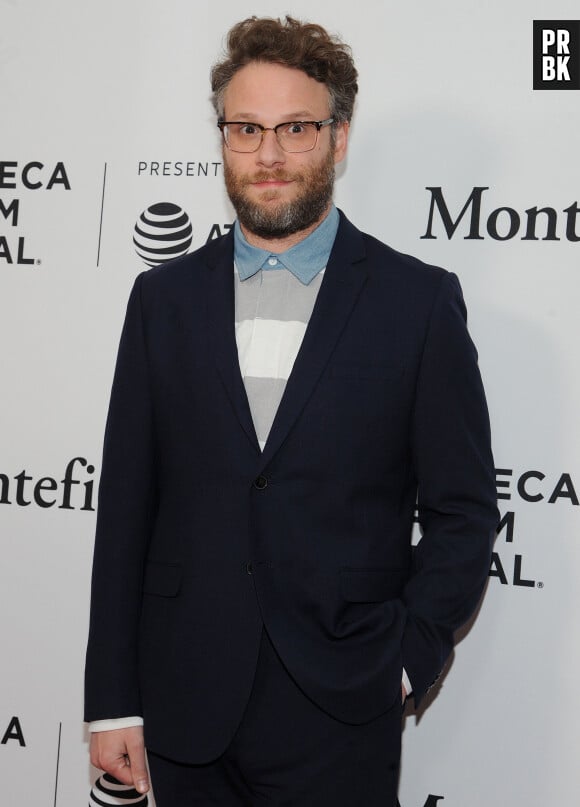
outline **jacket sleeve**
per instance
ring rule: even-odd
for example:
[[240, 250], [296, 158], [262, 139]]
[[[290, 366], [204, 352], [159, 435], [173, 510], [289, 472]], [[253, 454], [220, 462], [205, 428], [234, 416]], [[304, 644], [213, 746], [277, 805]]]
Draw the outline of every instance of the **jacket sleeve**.
[[459, 283], [455, 275], [446, 272], [442, 277], [432, 310], [418, 377], [413, 425], [413, 458], [418, 487], [418, 506], [422, 537], [414, 553], [413, 573], [405, 588], [403, 597], [407, 610], [407, 622], [403, 640], [403, 662], [412, 683], [416, 705], [438, 677], [453, 646], [453, 634], [473, 613], [482, 594], [489, 572], [492, 546], [498, 521], [495, 480], [487, 406], [477, 362], [477, 353], [466, 328], [466, 312]]
[[107, 420], [99, 494], [93, 566], [90, 623], [85, 675], [85, 720], [89, 721], [141, 714], [137, 669], [137, 641], [144, 560], [156, 507], [156, 492], [153, 412], [142, 316], [142, 288], [144, 275], [139, 275], [131, 292], [120, 343]]

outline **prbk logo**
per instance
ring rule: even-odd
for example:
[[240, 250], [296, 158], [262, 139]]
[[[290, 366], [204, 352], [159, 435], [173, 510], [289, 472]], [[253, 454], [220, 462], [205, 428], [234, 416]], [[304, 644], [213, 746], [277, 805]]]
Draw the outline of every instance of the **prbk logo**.
[[[158, 266], [187, 253], [192, 244], [193, 238], [193, 230], [190, 218], [186, 212], [179, 206], [171, 202], [159, 202], [153, 204], [141, 213], [135, 227], [133, 242], [138, 255], [148, 267]], [[205, 239], [205, 243], [222, 236], [232, 228], [233, 224], [229, 223], [221, 224], [213, 223]]]
[[543, 21], [533, 22], [533, 90], [553, 90], [580, 89], [580, 21]]
[[141, 795], [134, 789], [120, 783], [106, 772], [96, 780], [91, 790], [89, 800], [89, 807], [108, 807], [108, 805], [120, 807], [124, 804], [131, 805], [131, 807], [147, 807], [148, 803], [148, 799], [146, 795]]
[[192, 242], [192, 226], [189, 217], [185, 211], [177, 205], [170, 202], [160, 202], [152, 205], [142, 212], [135, 226], [134, 243], [137, 253], [147, 266], [151, 267], [159, 265], [186, 254]]
[[[444, 797], [430, 794], [424, 804], [423, 807], [438, 807], [443, 807], [443, 805], [439, 805], [439, 802], [444, 800]], [[399, 800], [397, 800], [397, 807], [402, 807], [402, 806]]]

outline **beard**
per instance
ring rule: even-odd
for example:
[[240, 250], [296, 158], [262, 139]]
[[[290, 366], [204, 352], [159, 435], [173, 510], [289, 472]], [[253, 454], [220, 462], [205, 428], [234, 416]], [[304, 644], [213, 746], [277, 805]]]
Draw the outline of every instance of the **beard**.
[[[286, 172], [282, 169], [258, 172], [252, 175], [235, 173], [224, 159], [224, 175], [227, 192], [241, 224], [250, 232], [262, 238], [281, 238], [306, 229], [320, 220], [327, 209], [332, 198], [335, 176], [334, 149], [331, 149], [322, 163], [298, 173]], [[291, 181], [298, 185], [298, 195], [290, 201], [274, 202], [279, 192], [275, 189], [263, 192], [262, 201], [252, 201], [247, 194], [247, 186], [254, 182], [262, 182], [270, 180]]]

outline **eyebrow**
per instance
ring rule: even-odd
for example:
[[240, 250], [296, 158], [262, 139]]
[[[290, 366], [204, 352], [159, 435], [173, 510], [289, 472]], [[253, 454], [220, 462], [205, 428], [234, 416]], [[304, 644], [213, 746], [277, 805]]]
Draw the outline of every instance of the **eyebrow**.
[[[305, 120], [313, 120], [313, 113], [307, 110], [299, 110], [301, 111], [292, 112], [283, 116], [283, 122], [287, 122]], [[245, 122], [258, 122], [257, 118], [260, 116], [247, 112], [240, 112], [232, 116], [229, 120]]]

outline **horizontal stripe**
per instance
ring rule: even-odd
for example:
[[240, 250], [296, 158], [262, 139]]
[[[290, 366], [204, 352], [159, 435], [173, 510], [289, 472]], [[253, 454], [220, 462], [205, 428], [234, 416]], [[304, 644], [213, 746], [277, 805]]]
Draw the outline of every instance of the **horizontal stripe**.
[[285, 379], [246, 377], [244, 381], [256, 434], [261, 448], [263, 449], [284, 392], [286, 384]]
[[235, 318], [237, 323], [258, 316], [263, 319], [286, 321], [300, 321], [305, 323], [309, 321], [324, 275], [321, 271], [308, 286], [304, 286], [296, 277], [286, 270], [275, 270], [266, 272], [261, 271], [246, 280], [241, 281], [237, 272], [235, 292], [236, 303]]
[[306, 324], [301, 322], [254, 319], [236, 323], [236, 337], [241, 374], [243, 378], [250, 376], [261, 378], [288, 379], [306, 330]]
[[145, 807], [148, 803], [148, 799], [146, 795], [140, 794], [133, 788], [129, 786], [123, 785], [118, 790], [114, 792], [104, 789], [101, 785], [101, 779], [98, 778], [90, 792], [89, 801], [89, 807], [118, 807], [121, 805], [135, 805], [135, 807]]

